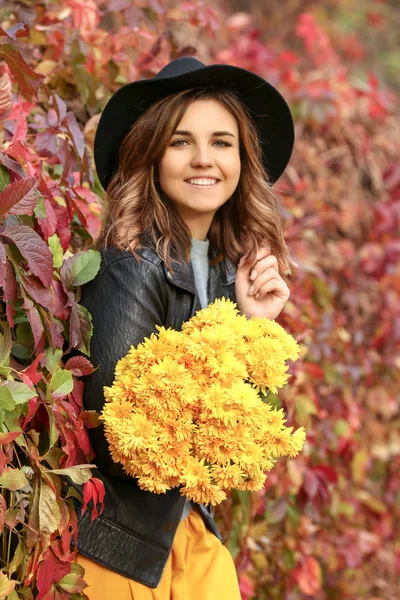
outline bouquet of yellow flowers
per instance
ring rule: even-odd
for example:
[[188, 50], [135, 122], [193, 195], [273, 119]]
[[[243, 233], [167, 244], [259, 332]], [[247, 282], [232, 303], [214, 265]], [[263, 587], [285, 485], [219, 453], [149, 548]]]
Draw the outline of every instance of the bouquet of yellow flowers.
[[267, 474], [279, 456], [296, 456], [302, 448], [306, 436], [303, 427], [292, 433], [293, 428], [285, 427], [284, 411], [275, 409], [263, 400], [270, 391], [275, 392], [286, 383], [288, 378], [286, 360], [299, 358], [299, 345], [276, 321], [258, 318], [247, 319], [230, 300], [220, 299], [201, 310], [182, 326], [181, 332], [162, 327], [136, 347], [132, 346], [127, 355], [117, 362], [113, 386], [104, 388], [106, 402], [101, 417], [113, 460], [121, 463], [127, 473], [138, 478], [139, 488], [161, 494], [178, 486], [182, 494], [195, 502], [216, 505], [226, 498], [226, 490], [261, 490]]

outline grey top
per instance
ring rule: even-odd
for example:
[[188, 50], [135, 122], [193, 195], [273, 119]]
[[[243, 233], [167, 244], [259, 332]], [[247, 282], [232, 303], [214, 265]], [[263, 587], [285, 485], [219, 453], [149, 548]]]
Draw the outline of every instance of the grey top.
[[[209, 265], [208, 254], [209, 244], [209, 240], [202, 241], [192, 238], [191, 253], [191, 259], [195, 280], [196, 288], [199, 296], [201, 307], [204, 308], [208, 306], [207, 288]], [[182, 515], [181, 520], [185, 519], [188, 515], [191, 509], [191, 502], [186, 498], [185, 506]]]
[[201, 306], [203, 308], [207, 307], [208, 303], [207, 291], [207, 287], [209, 268], [208, 249], [209, 251], [209, 240], [202, 241], [192, 238], [191, 247], [191, 261], [194, 273], [196, 287], [198, 292]]

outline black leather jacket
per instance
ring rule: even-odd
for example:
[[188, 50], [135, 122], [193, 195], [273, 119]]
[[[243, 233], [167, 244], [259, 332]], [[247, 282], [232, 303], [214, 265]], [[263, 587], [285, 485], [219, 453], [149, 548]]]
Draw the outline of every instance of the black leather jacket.
[[[90, 359], [97, 370], [85, 379], [83, 401], [86, 409], [100, 411], [104, 403], [103, 386], [112, 386], [116, 362], [128, 352], [131, 345], [136, 345], [156, 330], [156, 324], [177, 329], [201, 308], [190, 262], [180, 267], [173, 262], [171, 276], [154, 250], [147, 247], [137, 251], [141, 258], [137, 261], [131, 253], [109, 248], [101, 251], [102, 261], [100, 270], [94, 280], [83, 286], [80, 303], [88, 309], [93, 318], [93, 333]], [[79, 526], [78, 551], [110, 569], [150, 587], [156, 587], [159, 583], [172, 546], [174, 535], [180, 521], [185, 501], [177, 488], [160, 495], [140, 490], [135, 479], [127, 475], [119, 464], [112, 462], [102, 426], [89, 431], [93, 448], [96, 454], [94, 475], [104, 482], [106, 492], [103, 512], [92, 524], [90, 511], [86, 511], [82, 517], [78, 509]], [[236, 270], [230, 263], [223, 261], [210, 268], [208, 283], [208, 297], [210, 302], [222, 296], [235, 300], [234, 289]], [[208, 528], [223, 542], [216, 525], [209, 511], [202, 505], [196, 505]]]

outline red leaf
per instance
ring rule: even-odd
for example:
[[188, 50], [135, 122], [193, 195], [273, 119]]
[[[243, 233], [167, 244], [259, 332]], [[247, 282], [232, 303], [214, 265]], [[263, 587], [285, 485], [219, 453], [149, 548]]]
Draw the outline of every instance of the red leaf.
[[44, 313], [43, 316], [45, 320], [48, 331], [50, 332], [51, 344], [53, 351], [57, 348], [62, 348], [64, 343], [64, 339], [63, 334], [64, 328], [63, 323], [50, 316], [46, 313]]
[[17, 225], [5, 229], [0, 232], [1, 237], [11, 241], [15, 244], [27, 262], [33, 274], [38, 277], [46, 288], [50, 287], [53, 276], [53, 260], [51, 252], [49, 248], [40, 236], [30, 227], [22, 225]]
[[306, 491], [307, 495], [311, 498], [315, 497], [318, 491], [318, 478], [314, 475], [310, 469], [307, 469], [304, 473], [304, 483], [303, 485]]
[[37, 575], [36, 583], [39, 593], [36, 597], [36, 600], [45, 600], [47, 592], [49, 592], [51, 586], [54, 581], [55, 571], [56, 569], [54, 561], [48, 559], [41, 561], [38, 568]]
[[62, 122], [65, 117], [67, 113], [67, 106], [63, 99], [54, 92], [53, 91], [51, 98], [51, 103], [54, 107], [58, 117], [58, 123]]
[[312, 468], [313, 472], [315, 473], [324, 480], [327, 481], [331, 483], [336, 483], [338, 479], [337, 476], [337, 472], [331, 466], [327, 465], [318, 465], [313, 467]]
[[82, 514], [84, 513], [87, 508], [88, 503], [92, 500], [93, 496], [94, 487], [92, 482], [89, 479], [84, 485], [84, 491], [83, 498], [84, 502], [82, 508]]
[[[68, 399], [74, 410], [77, 415], [81, 418], [82, 414], [81, 412], [83, 409], [83, 399], [82, 401], [83, 395], [84, 383], [75, 377], [74, 378], [74, 386], [72, 391], [68, 398]], [[82, 419], [84, 422], [85, 426], [87, 426], [86, 422]]]
[[45, 353], [40, 353], [35, 359], [29, 366], [28, 368], [20, 372], [20, 375], [26, 385], [31, 386], [38, 383], [42, 378], [42, 371], [37, 369], [38, 364], [45, 355]]
[[58, 559], [51, 546], [46, 550], [43, 556], [44, 561], [51, 561], [54, 565], [54, 580], [53, 578], [54, 583], [58, 583], [64, 576], [70, 573], [71, 569], [71, 563]]
[[72, 112], [68, 112], [66, 116], [63, 121], [63, 123], [66, 127], [70, 135], [70, 137], [76, 150], [78, 156], [82, 161], [85, 147], [85, 141], [83, 133], [78, 124], [75, 116]]
[[6, 465], [8, 461], [6, 456], [2, 449], [0, 447], [0, 475], [2, 474]]
[[0, 496], [0, 534], [2, 533], [4, 528], [6, 515], [7, 507], [7, 505], [3, 495], [1, 493]]
[[91, 480], [95, 486], [97, 491], [98, 497], [98, 502], [101, 505], [99, 515], [103, 511], [104, 507], [104, 503], [105, 491], [104, 485], [102, 481], [95, 477], [92, 477]]
[[27, 276], [20, 272], [19, 275], [23, 286], [26, 291], [33, 300], [39, 305], [44, 307], [48, 309], [51, 314], [55, 313], [54, 312], [54, 300], [52, 295], [50, 291], [41, 284], [36, 277], [32, 276]]
[[50, 201], [44, 195], [44, 202], [46, 214], [46, 218], [38, 218], [38, 221], [44, 235], [45, 241], [56, 232], [57, 228], [57, 216], [55, 211]]
[[24, 301], [24, 306], [27, 310], [27, 315], [28, 319], [31, 329], [34, 340], [34, 349], [36, 352], [40, 352], [43, 350], [45, 343], [45, 338], [44, 327], [39, 313], [37, 309], [33, 305], [29, 308], [26, 308]]
[[[79, 349], [86, 354], [89, 354], [91, 327], [91, 321], [83, 311], [79, 309], [79, 305], [74, 301], [71, 308], [70, 327], [70, 347]], [[73, 292], [69, 292], [70, 298], [74, 298]]]
[[0, 45], [0, 56], [2, 56], [7, 63], [19, 87], [22, 94], [26, 99], [30, 100], [34, 97], [37, 97], [39, 88], [45, 77], [42, 75], [34, 72], [26, 62], [19, 51], [18, 53], [10, 44]]
[[65, 369], [67, 369], [71, 371], [73, 375], [77, 376], [77, 377], [91, 374], [94, 370], [93, 366], [87, 358], [80, 356], [75, 356], [68, 360], [65, 365]]
[[136, 68], [140, 70], [144, 70], [154, 59], [160, 52], [162, 47], [162, 43], [164, 36], [160, 35], [153, 44], [149, 51], [142, 52], [136, 60]]
[[316, 559], [310, 556], [303, 556], [301, 560], [300, 566], [293, 571], [293, 575], [301, 591], [310, 596], [315, 596], [321, 589], [322, 578], [320, 565]]
[[240, 575], [239, 578], [239, 586], [242, 600], [251, 600], [251, 598], [253, 598], [255, 591], [253, 582], [245, 575]]
[[68, 297], [61, 283], [57, 280], [53, 280], [52, 284], [52, 288], [55, 307], [54, 308], [54, 316], [64, 321], [66, 321], [70, 313], [70, 309], [68, 303]]
[[2, 152], [0, 152], [0, 163], [7, 167], [8, 170], [11, 171], [16, 174], [19, 178], [23, 178], [25, 177], [25, 173], [22, 167], [19, 162], [10, 157], [6, 154]]
[[1, 433], [0, 431], [0, 444], [7, 444], [11, 442], [17, 438], [21, 433], [21, 431], [17, 431], [13, 432], [9, 432]]
[[57, 221], [57, 233], [60, 239], [61, 245], [65, 253], [67, 249], [71, 238], [71, 230], [70, 225], [72, 218], [72, 213], [68, 207], [60, 206], [59, 204], [55, 203], [53, 207], [56, 215]]
[[99, 426], [101, 422], [99, 419], [99, 414], [95, 411], [83, 411], [83, 412], [79, 414], [79, 418], [83, 421], [85, 427], [89, 429], [95, 428]]
[[35, 415], [39, 405], [38, 403], [39, 401], [37, 397], [35, 397], [28, 402], [28, 413], [25, 418], [22, 425], [22, 428], [25, 429], [27, 425], [32, 419]]
[[0, 26], [0, 36], [6, 36], [15, 41], [17, 37], [27, 37], [29, 34], [29, 26], [24, 22], [20, 22], [15, 25], [7, 29]]
[[5, 249], [4, 245], [0, 242], [0, 284], [1, 288], [3, 286], [3, 282], [6, 276], [7, 270], [7, 258]]
[[0, 192], [0, 216], [10, 212], [13, 214], [32, 214], [34, 208], [37, 202], [37, 200], [32, 193], [36, 186], [37, 180], [34, 176], [17, 181], [6, 186], [2, 192]]
[[17, 286], [13, 267], [8, 260], [6, 263], [6, 275], [3, 282], [3, 299], [6, 303], [7, 320], [12, 327], [14, 327], [13, 315], [16, 313], [14, 309], [17, 298]]
[[[13, 154], [15, 153], [14, 149], [14, 145], [18, 142], [23, 142], [26, 140], [27, 130], [27, 124], [25, 112], [22, 103], [20, 106], [17, 117], [16, 124], [10, 148], [13, 150]], [[31, 154], [32, 158], [35, 157]]]
[[85, 188], [79, 188], [79, 195], [85, 194], [87, 201], [84, 201], [77, 197], [70, 199], [82, 223], [88, 231], [92, 238], [97, 238], [101, 228], [100, 209], [99, 205], [94, 202], [95, 195], [89, 190], [85, 190]]
[[[104, 501], [105, 491], [103, 483], [98, 479], [93, 477], [88, 481], [84, 485], [84, 496], [83, 494], [84, 503], [82, 509], [82, 514], [86, 510], [89, 503], [91, 500], [93, 502], [92, 515], [92, 521], [103, 511], [104, 507]], [[97, 509], [97, 504], [100, 503], [100, 510]]]
[[90, 451], [90, 444], [87, 432], [85, 431], [83, 422], [75, 416], [74, 410], [71, 405], [70, 401], [65, 401], [61, 400], [60, 403], [61, 405], [68, 414], [70, 419], [69, 424], [67, 421], [67, 427], [73, 425], [72, 430], [74, 436], [78, 442], [79, 447], [83, 452], [86, 456]]

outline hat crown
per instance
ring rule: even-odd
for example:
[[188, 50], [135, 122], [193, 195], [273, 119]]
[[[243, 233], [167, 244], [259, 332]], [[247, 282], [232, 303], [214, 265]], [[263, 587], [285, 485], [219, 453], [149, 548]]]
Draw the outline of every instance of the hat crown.
[[197, 59], [190, 56], [186, 56], [175, 59], [170, 62], [154, 76], [153, 80], [154, 79], [168, 78], [187, 73], [192, 72], [207, 66]]

